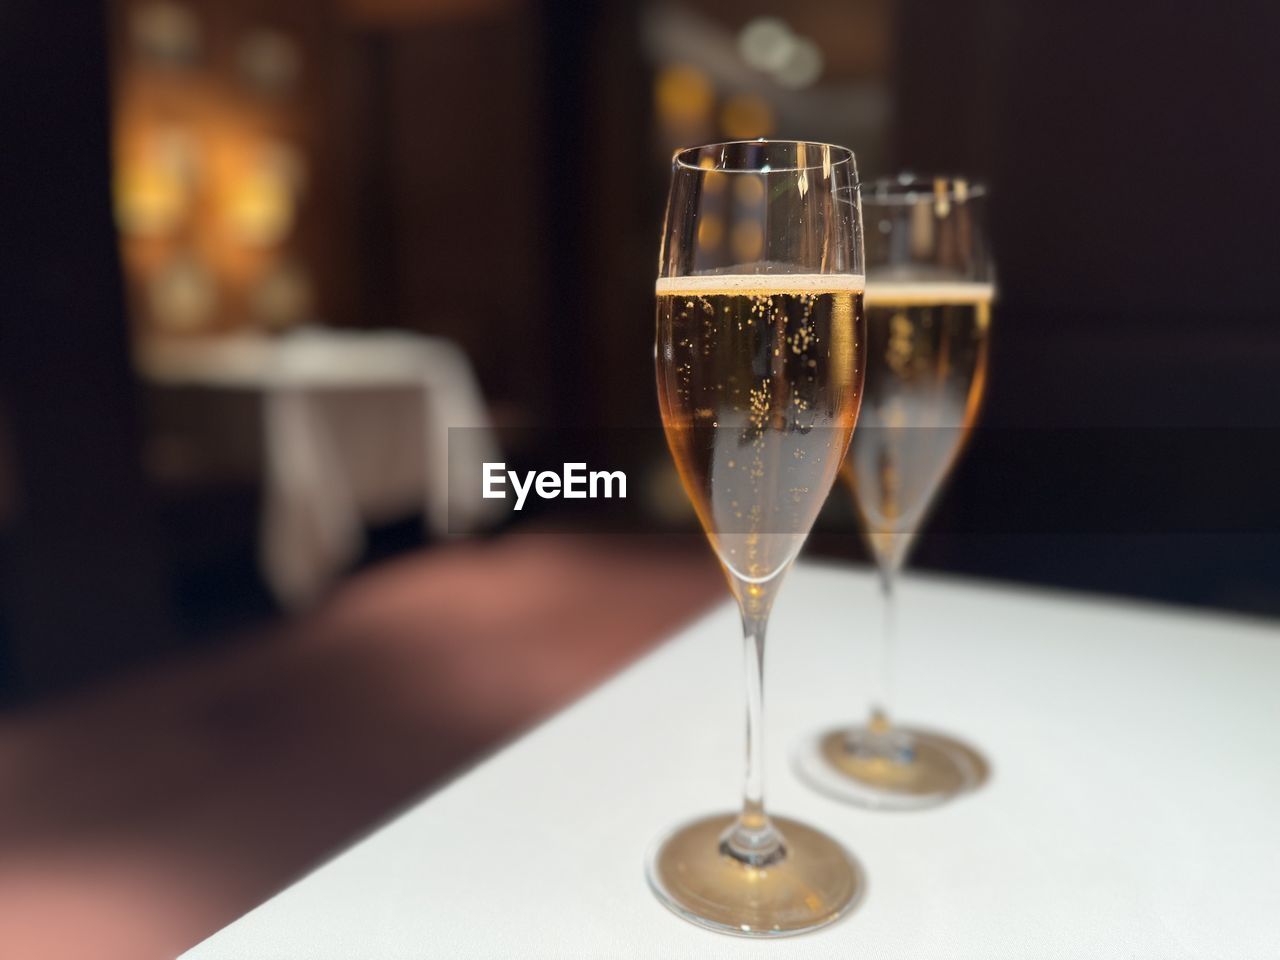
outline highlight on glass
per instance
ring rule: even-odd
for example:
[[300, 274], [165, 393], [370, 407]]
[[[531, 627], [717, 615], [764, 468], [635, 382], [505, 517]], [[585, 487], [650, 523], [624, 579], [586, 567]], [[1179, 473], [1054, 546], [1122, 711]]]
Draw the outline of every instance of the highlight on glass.
[[868, 716], [865, 723], [822, 732], [796, 753], [796, 771], [813, 786], [841, 800], [878, 809], [909, 809], [936, 805], [978, 786], [985, 777], [986, 764], [978, 752], [953, 736], [900, 724], [890, 714], [892, 663], [895, 644], [895, 582], [936, 497], [962, 451], [978, 412], [985, 384], [991, 309], [995, 295], [994, 270], [985, 229], [986, 189], [963, 178], [901, 176], [865, 184], [862, 201], [866, 224], [867, 369], [859, 423], [843, 471], [879, 574], [883, 620]]
[[857, 903], [866, 885], [858, 864], [839, 843], [805, 824], [767, 814], [764, 798], [763, 741], [763, 674], [766, 625], [776, 596], [841, 468], [861, 400], [863, 336], [863, 253], [856, 167], [851, 150], [822, 143], [753, 140], [686, 149], [675, 154], [657, 280], [656, 374], [662, 420], [675, 465], [740, 608], [744, 636], [747, 701], [745, 782], [741, 810], [704, 816], [678, 827], [654, 847], [647, 862], [648, 882], [661, 901], [682, 917], [711, 929], [744, 936], [782, 936], [829, 924]]

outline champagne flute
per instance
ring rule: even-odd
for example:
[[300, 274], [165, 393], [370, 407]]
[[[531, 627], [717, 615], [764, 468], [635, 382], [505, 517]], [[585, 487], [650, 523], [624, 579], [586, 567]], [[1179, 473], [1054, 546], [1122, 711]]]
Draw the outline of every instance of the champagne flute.
[[867, 366], [861, 419], [843, 471], [853, 493], [861, 524], [879, 572], [883, 612], [877, 683], [866, 724], [822, 733], [796, 754], [799, 775], [821, 790], [849, 802], [880, 809], [912, 809], [938, 804], [979, 784], [986, 766], [979, 755], [964, 743], [939, 733], [901, 726], [891, 720], [888, 707], [895, 619], [893, 585], [932, 503], [958, 457], [976, 417], [984, 387], [994, 272], [984, 230], [986, 189], [959, 178], [919, 178], [905, 175], [864, 185], [863, 205], [867, 224]]
[[655, 846], [646, 865], [649, 883], [663, 904], [693, 923], [745, 937], [796, 934], [832, 922], [856, 903], [865, 885], [856, 861], [831, 838], [794, 820], [770, 817], [765, 811], [762, 760], [763, 659], [766, 622], [785, 573], [798, 553], [839, 471], [857, 415], [861, 381], [863, 258], [855, 160], [849, 149], [818, 143], [762, 140], [709, 145], [675, 153], [657, 284], [656, 372], [661, 415], [675, 465], [739, 605], [745, 641], [747, 694], [746, 771], [742, 812], [712, 815], [684, 824]]

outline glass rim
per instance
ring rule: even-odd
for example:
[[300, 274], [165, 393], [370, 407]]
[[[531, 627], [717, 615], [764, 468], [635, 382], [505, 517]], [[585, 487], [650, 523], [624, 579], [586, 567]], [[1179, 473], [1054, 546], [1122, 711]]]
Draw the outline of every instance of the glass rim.
[[[955, 202], [986, 198], [988, 191], [987, 183], [956, 174], [922, 174], [905, 171], [901, 173], [860, 181], [862, 205], [907, 205], [944, 199]], [[945, 184], [939, 191], [939, 183]]]
[[823, 169], [825, 165], [821, 163], [801, 165], [791, 164], [783, 166], [765, 165], [767, 169], [748, 167], [705, 167], [697, 162], [690, 162], [686, 157], [696, 157], [704, 151], [737, 146], [803, 146], [826, 150], [833, 154], [840, 154], [839, 159], [832, 158], [829, 166], [834, 167], [842, 164], [854, 162], [855, 155], [852, 149], [836, 144], [817, 141], [756, 138], [758, 139], [723, 141], [679, 148], [674, 151], [672, 159], [674, 167], [697, 172], [768, 174]]

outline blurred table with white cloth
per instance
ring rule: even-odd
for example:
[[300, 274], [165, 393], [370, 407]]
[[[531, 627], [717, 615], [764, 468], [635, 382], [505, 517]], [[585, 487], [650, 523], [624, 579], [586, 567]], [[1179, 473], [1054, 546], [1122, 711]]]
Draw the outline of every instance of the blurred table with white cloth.
[[501, 459], [480, 389], [466, 355], [451, 341], [402, 331], [338, 331], [312, 328], [280, 337], [256, 335], [150, 340], [140, 343], [135, 360], [142, 375], [155, 385], [261, 391], [263, 406], [263, 504], [259, 549], [262, 571], [277, 598], [287, 606], [299, 607], [316, 599], [361, 553], [366, 527], [421, 513], [428, 529], [438, 535], [475, 531], [495, 519], [503, 501], [481, 499], [479, 486], [462, 482], [468, 464]]

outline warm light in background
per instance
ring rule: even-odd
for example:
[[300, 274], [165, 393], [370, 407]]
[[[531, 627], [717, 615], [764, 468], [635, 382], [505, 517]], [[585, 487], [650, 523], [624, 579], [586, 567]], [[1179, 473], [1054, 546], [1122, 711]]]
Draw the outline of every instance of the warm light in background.
[[277, 245], [289, 235], [295, 219], [294, 187], [292, 179], [300, 176], [296, 164], [291, 163], [287, 152], [278, 147], [267, 147], [254, 150], [241, 171], [229, 177], [223, 193], [224, 219], [233, 239], [250, 247], [267, 247]]
[[759, 259], [763, 250], [763, 231], [760, 223], [755, 219], [737, 221], [731, 232], [731, 247], [735, 259], [740, 262], [751, 262]]
[[769, 136], [775, 129], [774, 111], [765, 99], [755, 94], [739, 94], [729, 97], [724, 103], [720, 112], [720, 126], [725, 135], [731, 139], [752, 139]]
[[724, 191], [726, 184], [727, 177], [724, 173], [713, 171], [714, 163], [712, 158], [703, 156], [699, 162], [700, 168], [710, 171], [703, 177], [702, 188], [705, 193], [712, 195], [718, 195]]
[[752, 208], [760, 206], [765, 200], [765, 182], [763, 176], [743, 175], [736, 178], [734, 189], [734, 196], [737, 203], [746, 208]]
[[669, 129], [694, 129], [705, 126], [710, 116], [714, 100], [714, 90], [706, 74], [694, 67], [683, 65], [672, 65], [659, 70], [655, 82], [655, 108], [660, 122]]
[[697, 238], [697, 245], [704, 250], [710, 250], [718, 247], [722, 244], [724, 236], [724, 225], [721, 219], [713, 215], [706, 215], [701, 220], [698, 227]]
[[115, 188], [116, 215], [119, 227], [126, 235], [144, 238], [155, 238], [172, 234], [181, 227], [190, 211], [197, 173], [198, 156], [189, 135], [181, 129], [171, 128], [140, 138], [125, 151], [118, 166]]
[[306, 65], [301, 35], [258, 21], [252, 10], [236, 10], [215, 25], [212, 6], [171, 0], [122, 0], [126, 7], [124, 42], [116, 51], [115, 106], [115, 207], [132, 304], [142, 332], [184, 333], [250, 327], [276, 329], [310, 319], [315, 297], [313, 280], [298, 248], [297, 225], [309, 179], [308, 112], [301, 97]]
[[174, 231], [181, 223], [187, 210], [187, 194], [184, 184], [161, 165], [144, 163], [120, 173], [116, 186], [116, 214], [119, 227], [125, 234], [143, 238], [161, 237]]
[[293, 222], [293, 210], [288, 191], [278, 179], [263, 171], [255, 171], [238, 180], [230, 189], [226, 207], [226, 221], [235, 239], [247, 245], [263, 247], [277, 244], [288, 234]]

